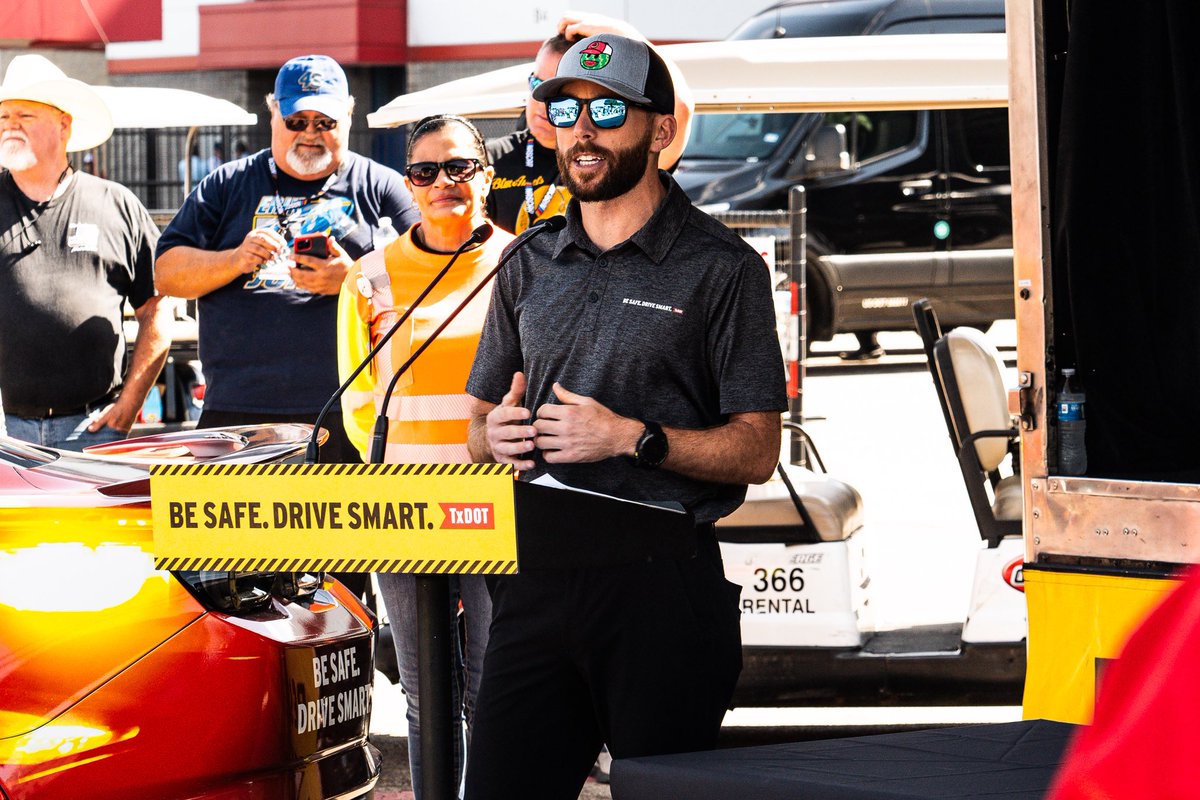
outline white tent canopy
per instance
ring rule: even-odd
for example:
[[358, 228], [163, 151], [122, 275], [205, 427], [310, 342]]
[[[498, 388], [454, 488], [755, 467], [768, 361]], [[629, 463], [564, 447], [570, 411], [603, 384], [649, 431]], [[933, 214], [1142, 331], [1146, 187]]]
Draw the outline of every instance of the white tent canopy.
[[110, 108], [115, 128], [153, 128], [255, 125], [257, 116], [228, 101], [186, 90], [165, 88], [93, 86]]
[[[142, 129], [175, 128], [188, 128], [184, 153], [191, 153], [199, 128], [211, 126], [247, 126], [256, 124], [257, 115], [246, 111], [234, 103], [199, 93], [180, 89], [143, 87], [92, 86], [109, 107], [115, 128]], [[186, 195], [192, 188], [192, 159], [184, 158], [183, 190]]]
[[[677, 64], [691, 89], [697, 113], [752, 111], [812, 111], [951, 107], [1001, 107], [1007, 105], [1007, 50], [1005, 34], [938, 34], [934, 35], [878, 36], [724, 41], [664, 46], [659, 50]], [[533, 62], [480, 74], [398, 97], [367, 117], [370, 127], [392, 127], [408, 124], [430, 114], [453, 113], [478, 117], [510, 117], [521, 113], [528, 91], [526, 80]]]

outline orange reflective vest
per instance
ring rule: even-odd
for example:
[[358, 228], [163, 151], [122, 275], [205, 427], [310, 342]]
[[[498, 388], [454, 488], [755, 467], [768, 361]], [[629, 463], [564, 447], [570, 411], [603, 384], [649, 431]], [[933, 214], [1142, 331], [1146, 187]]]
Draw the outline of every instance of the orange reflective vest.
[[[390, 421], [385, 460], [389, 463], [461, 463], [470, 461], [467, 445], [470, 397], [463, 392], [478, 344], [491, 293], [490, 281], [399, 380], [386, 410]], [[448, 261], [449, 255], [430, 253], [416, 246], [412, 238], [416, 225], [380, 252], [369, 253], [353, 265], [340, 291], [338, 321], [338, 358], [341, 380], [346, 378]], [[465, 251], [369, 366], [355, 379], [341, 400], [347, 436], [366, 459], [371, 432], [389, 382], [397, 370], [489, 272], [513, 237], [496, 227], [490, 239], [481, 246]]]

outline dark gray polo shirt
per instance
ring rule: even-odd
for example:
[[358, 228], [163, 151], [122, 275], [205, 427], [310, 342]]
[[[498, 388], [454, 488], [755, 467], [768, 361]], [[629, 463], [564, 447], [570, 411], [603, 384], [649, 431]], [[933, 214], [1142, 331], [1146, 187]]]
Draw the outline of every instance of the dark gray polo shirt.
[[[513, 372], [524, 371], [529, 382], [524, 407], [534, 410], [553, 399], [552, 383], [592, 398], [621, 415], [693, 430], [721, 425], [731, 413], [786, 410], [784, 366], [776, 335], [769, 272], [761, 256], [731, 231], [694, 207], [670, 175], [659, 173], [669, 194], [647, 224], [628, 240], [602, 253], [583, 229], [577, 200], [569, 204], [566, 227], [557, 236], [536, 237], [518, 252], [499, 275], [466, 392], [485, 401], [499, 403], [510, 387]], [[522, 477], [529, 480], [547, 472], [566, 484], [630, 499], [678, 501], [694, 513], [698, 522], [710, 522], [733, 511], [744, 500], [745, 486], [698, 481], [666, 470], [642, 470], [624, 457], [589, 464], [547, 465], [537, 453], [538, 467]]]

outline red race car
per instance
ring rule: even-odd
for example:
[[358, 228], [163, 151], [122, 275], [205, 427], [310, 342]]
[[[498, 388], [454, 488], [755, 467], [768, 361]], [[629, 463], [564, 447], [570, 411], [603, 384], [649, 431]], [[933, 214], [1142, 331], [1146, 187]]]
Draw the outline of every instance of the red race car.
[[300, 455], [312, 429], [298, 425], [272, 425], [165, 434], [98, 447], [84, 454], [48, 450], [0, 436], [0, 797], [6, 800], [75, 798], [371, 798], [380, 770], [380, 754], [367, 741], [372, 686], [374, 617], [342, 585], [322, 575], [302, 573], [168, 572], [153, 568], [148, 467], [160, 463], [257, 463], [283, 461]]

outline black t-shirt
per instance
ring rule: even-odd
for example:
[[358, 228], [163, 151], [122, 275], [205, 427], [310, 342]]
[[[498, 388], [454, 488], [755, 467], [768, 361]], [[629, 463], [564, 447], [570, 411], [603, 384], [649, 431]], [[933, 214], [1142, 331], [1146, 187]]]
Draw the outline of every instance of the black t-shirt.
[[[694, 208], [673, 179], [660, 172], [669, 195], [647, 224], [627, 241], [601, 253], [584, 232], [576, 200], [567, 209], [568, 226], [557, 236], [541, 235], [517, 252], [496, 280], [486, 322], [466, 392], [485, 401], [499, 403], [510, 387], [513, 372], [524, 371], [529, 382], [523, 406], [534, 412], [544, 403], [553, 402], [552, 383], [594, 399], [620, 415], [688, 429], [701, 429], [723, 424], [733, 413], [786, 410], [784, 366], [776, 334], [769, 271], [758, 253], [720, 223]], [[642, 471], [625, 457], [589, 464], [546, 464], [536, 453], [537, 467], [521, 476], [530, 479], [548, 472], [566, 484], [630, 499], [678, 501], [694, 513], [698, 522], [710, 522], [733, 511], [744, 500], [745, 486], [698, 481], [666, 470]]]
[[[489, 160], [495, 171], [486, 207], [489, 218], [498, 226], [512, 233], [519, 233], [529, 226], [526, 186], [532, 190], [535, 220], [564, 213], [571, 194], [558, 183], [558, 169], [555, 150], [544, 147], [523, 130], [488, 141], [486, 147]], [[527, 168], [528, 144], [531, 140], [533, 144], [533, 168]]]
[[130, 191], [118, 184], [78, 171], [62, 195], [45, 203], [34, 203], [19, 190], [9, 172], [0, 173], [0, 393], [8, 408], [75, 408], [97, 400], [122, 384], [126, 347], [121, 319], [126, 298], [135, 310], [154, 295], [153, 256], [159, 233], [148, 212]]

